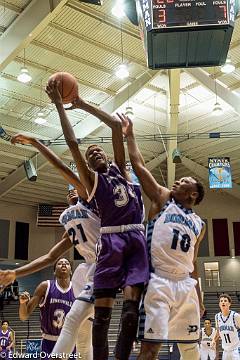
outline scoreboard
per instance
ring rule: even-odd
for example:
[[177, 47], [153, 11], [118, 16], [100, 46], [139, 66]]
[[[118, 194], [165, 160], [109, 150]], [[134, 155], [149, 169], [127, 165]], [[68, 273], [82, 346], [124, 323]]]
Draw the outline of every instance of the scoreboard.
[[234, 23], [234, 7], [232, 10], [232, 15], [228, 6], [227, 0], [195, 0], [191, 1], [173, 0], [152, 0], [153, 28], [168, 28], [205, 26], [229, 24], [231, 20]]
[[182, 67], [207, 66], [214, 66], [223, 64], [226, 59], [232, 35], [237, 10], [235, 0], [137, 0], [137, 9], [140, 33], [144, 42], [148, 65], [151, 69]]

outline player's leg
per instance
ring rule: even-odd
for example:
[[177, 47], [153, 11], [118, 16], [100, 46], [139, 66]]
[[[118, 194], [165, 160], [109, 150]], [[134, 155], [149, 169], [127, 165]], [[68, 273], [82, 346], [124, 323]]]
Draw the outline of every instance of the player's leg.
[[137, 360], [156, 360], [158, 356], [159, 351], [161, 347], [161, 344], [159, 343], [146, 342], [142, 341], [141, 346], [141, 348], [139, 356], [138, 355]]
[[108, 346], [108, 332], [111, 318], [112, 310], [116, 294], [116, 291], [113, 289], [98, 289], [94, 291], [95, 299], [94, 316], [92, 337], [93, 353], [93, 360], [107, 360], [109, 351]]
[[112, 310], [117, 291], [123, 282], [124, 274], [123, 263], [123, 259], [125, 244], [119, 237], [117, 234], [112, 233], [110, 234], [102, 234], [101, 238], [98, 243], [98, 256], [96, 268], [94, 276], [94, 291], [95, 301], [93, 329], [93, 356], [94, 360], [104, 360], [108, 359], [108, 333]]
[[117, 360], [128, 360], [137, 332], [139, 312], [139, 304], [144, 285], [149, 279], [149, 268], [146, 243], [144, 235], [140, 232], [135, 231], [131, 231], [121, 234], [122, 239], [126, 244], [124, 261], [123, 266], [125, 270], [124, 298], [120, 327], [120, 331], [117, 342], [115, 352]]
[[178, 347], [181, 355], [181, 359], [184, 360], [199, 360], [200, 358], [199, 346], [198, 343], [187, 343], [189, 344], [178, 343]]
[[79, 327], [76, 344], [77, 352], [78, 353], [80, 353], [81, 357], [82, 360], [92, 360], [93, 358], [92, 339], [92, 328], [93, 318], [89, 318], [82, 322], [80, 329]]
[[136, 337], [138, 325], [139, 311], [139, 304], [142, 291], [143, 287], [133, 286], [126, 286], [124, 289], [124, 298], [121, 317], [120, 331], [117, 342], [115, 350], [115, 355], [117, 360], [127, 360], [131, 352], [132, 347]]
[[[64, 324], [57, 342], [53, 349], [53, 353], [62, 354], [71, 354], [74, 348], [77, 341], [78, 329], [81, 333], [81, 327], [88, 318], [93, 316], [93, 304], [83, 301], [79, 300], [75, 300], [70, 310], [65, 319]], [[81, 348], [80, 351], [81, 354]]]

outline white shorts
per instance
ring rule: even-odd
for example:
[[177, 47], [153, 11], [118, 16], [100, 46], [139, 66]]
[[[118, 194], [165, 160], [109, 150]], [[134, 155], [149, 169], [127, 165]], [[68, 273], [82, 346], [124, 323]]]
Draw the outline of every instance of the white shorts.
[[216, 351], [210, 348], [201, 348], [200, 346], [200, 356], [201, 360], [208, 360], [208, 355], [210, 360], [215, 360], [216, 356]]
[[199, 302], [195, 286], [197, 281], [189, 277], [183, 280], [176, 281], [164, 278], [152, 273], [148, 286], [144, 302], [146, 316], [144, 334], [144, 339], [151, 341], [164, 342], [172, 341], [177, 342], [196, 342], [199, 340], [200, 326], [200, 317]]
[[72, 278], [72, 282], [74, 294], [76, 298], [76, 299], [92, 303], [94, 302], [93, 291], [93, 278], [96, 266], [95, 262], [94, 264], [81, 263], [76, 269], [73, 274]]
[[239, 348], [236, 348], [232, 350], [224, 350], [223, 353], [222, 360], [240, 360]]

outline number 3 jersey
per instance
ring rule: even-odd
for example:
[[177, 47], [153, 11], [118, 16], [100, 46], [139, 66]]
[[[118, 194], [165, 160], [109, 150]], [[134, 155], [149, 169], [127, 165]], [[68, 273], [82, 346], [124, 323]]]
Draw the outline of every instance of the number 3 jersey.
[[173, 199], [166, 203], [162, 210], [153, 220], [149, 221], [147, 229], [147, 237], [148, 245], [151, 250], [151, 266], [156, 274], [161, 273], [162, 276], [170, 277], [176, 279], [181, 279], [189, 276], [189, 273], [193, 272], [194, 247], [203, 227], [203, 222], [199, 216], [194, 213], [191, 209], [185, 209], [179, 204], [177, 204]]
[[215, 315], [216, 328], [220, 331], [219, 332], [222, 342], [222, 348], [225, 350], [230, 351], [239, 347], [240, 347], [239, 331], [240, 325], [240, 315], [234, 311], [230, 311], [227, 317], [224, 317], [221, 312]]
[[100, 221], [95, 203], [93, 199], [90, 204], [79, 198], [78, 204], [69, 207], [60, 215], [59, 222], [63, 225], [69, 236], [73, 244], [80, 255], [84, 257], [85, 261], [90, 264], [95, 263], [96, 259], [96, 244], [99, 237], [100, 231]]
[[109, 167], [107, 173], [99, 173], [95, 172], [95, 180], [93, 190], [89, 197], [88, 201], [92, 201], [93, 196], [95, 197], [100, 213], [102, 227], [123, 225], [132, 224], [142, 224], [144, 209], [139, 185], [131, 183], [124, 178], [116, 165], [112, 163]]
[[54, 341], [56, 341], [60, 333], [64, 323], [65, 317], [69, 311], [75, 299], [71, 281], [68, 289], [62, 289], [57, 282], [57, 280], [47, 280], [48, 284], [47, 289], [44, 300], [39, 304], [40, 310], [41, 330], [43, 338]]

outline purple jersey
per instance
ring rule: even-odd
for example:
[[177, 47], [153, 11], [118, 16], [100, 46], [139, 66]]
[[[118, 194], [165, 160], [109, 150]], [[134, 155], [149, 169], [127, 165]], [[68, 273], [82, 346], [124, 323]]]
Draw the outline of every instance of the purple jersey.
[[1, 329], [0, 334], [0, 346], [4, 352], [5, 349], [6, 351], [6, 347], [10, 345], [11, 344], [11, 340], [10, 336], [11, 332], [12, 331], [8, 330], [4, 333]]
[[99, 173], [95, 172], [95, 181], [93, 190], [88, 200], [89, 201], [95, 196], [100, 213], [101, 223], [101, 227], [134, 224], [138, 224], [142, 223], [143, 209], [143, 205], [139, 190], [136, 194], [136, 187], [140, 187], [127, 181], [121, 174], [118, 168], [115, 164], [111, 164], [107, 172], [105, 173]]
[[[41, 329], [43, 338], [47, 338], [50, 340], [56, 341], [62, 329], [66, 314], [68, 313], [75, 299], [71, 282], [67, 290], [65, 290], [60, 287], [56, 280], [48, 280], [48, 286], [44, 300], [39, 306], [40, 308]], [[52, 338], [48, 338], [49, 334]]]

